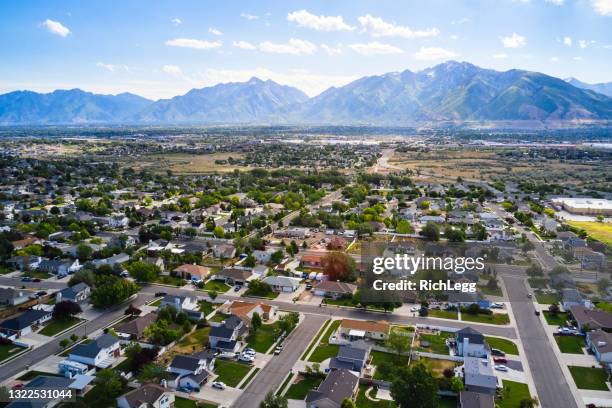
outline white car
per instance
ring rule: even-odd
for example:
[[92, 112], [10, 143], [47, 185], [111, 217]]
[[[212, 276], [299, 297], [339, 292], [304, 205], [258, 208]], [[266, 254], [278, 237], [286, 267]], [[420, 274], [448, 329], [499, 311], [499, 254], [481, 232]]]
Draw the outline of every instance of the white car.
[[255, 359], [253, 356], [251, 356], [243, 354], [237, 359], [240, 361], [252, 363]]
[[422, 307], [418, 306], [414, 306], [409, 309], [413, 312], [417, 312], [421, 310], [419, 309]]
[[506, 372], [508, 371], [508, 370], [507, 366], [499, 364], [495, 365], [494, 366], [495, 370]]
[[223, 382], [216, 381], [212, 383], [212, 387], [218, 389], [223, 390], [227, 387], [226, 386]]

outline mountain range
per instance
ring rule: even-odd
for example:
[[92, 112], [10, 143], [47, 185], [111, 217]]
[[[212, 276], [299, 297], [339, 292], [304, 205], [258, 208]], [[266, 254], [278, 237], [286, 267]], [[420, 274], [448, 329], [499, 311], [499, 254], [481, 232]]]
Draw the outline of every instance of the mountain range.
[[408, 70], [361, 78], [341, 87], [333, 87], [311, 98], [296, 88], [254, 78], [242, 83], [228, 83], [191, 90], [184, 95], [153, 101], [128, 93], [116, 95], [99, 95], [77, 89], [56, 91], [45, 94], [28, 91], [18, 91], [0, 95], [0, 125], [84, 124], [149, 124], [292, 123], [401, 125], [427, 121], [545, 121], [582, 119], [612, 120], [612, 98], [610, 94], [610, 84], [589, 85], [573, 79], [564, 80], [540, 73], [514, 69], [502, 72], [478, 67], [469, 63], [451, 61], [417, 72]]

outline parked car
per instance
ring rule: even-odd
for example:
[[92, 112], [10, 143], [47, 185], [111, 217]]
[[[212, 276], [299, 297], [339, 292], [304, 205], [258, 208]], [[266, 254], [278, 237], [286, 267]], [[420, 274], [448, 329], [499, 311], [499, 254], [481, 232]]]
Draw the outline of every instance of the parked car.
[[251, 363], [254, 362], [255, 358], [252, 356], [245, 354], [243, 354], [238, 357], [238, 359], [239, 361]]
[[24, 282], [31, 282], [32, 280], [32, 278], [28, 276], [25, 276], [21, 278], [21, 281]]
[[31, 282], [39, 283], [37, 282], [41, 282], [41, 279], [39, 278], [35, 278], [31, 280], [33, 281]]
[[540, 316], [540, 311], [537, 311], [536, 309], [535, 314], [536, 316]]
[[43, 296], [47, 295], [47, 292], [45, 291], [40, 291], [36, 293], [39, 296]]
[[503, 303], [495, 302], [490, 305], [490, 308], [495, 309], [503, 309], [504, 307]]
[[493, 349], [495, 348], [491, 349], [491, 353], [493, 356], [504, 357], [505, 357], [505, 353], [502, 351], [498, 349]]
[[506, 364], [507, 364], [507, 359], [504, 357], [494, 357], [493, 359], [495, 363]]
[[167, 295], [167, 293], [165, 292], [156, 292], [155, 295], [155, 297], [163, 297]]
[[213, 388], [219, 389], [220, 390], [224, 390], [226, 387], [226, 385], [222, 382], [216, 381], [211, 384]]
[[244, 351], [246, 353], [250, 353], [254, 354], [256, 353], [254, 349], [249, 347], [247, 348], [245, 348]]
[[281, 353], [282, 349], [281, 347], [277, 347], [276, 349], [275, 347], [274, 354], [275, 355], [279, 355]]
[[313, 286], [313, 285], [309, 283], [310, 284], [306, 284], [305, 289], [308, 290], [312, 290]]
[[242, 288], [242, 286], [241, 285], [237, 285], [234, 287], [234, 291], [237, 292], [241, 290]]
[[533, 296], [531, 293], [528, 293], [527, 296], [527, 298], [531, 299]]
[[508, 371], [508, 367], [504, 365], [499, 364], [495, 364], [497, 365], [494, 365], [495, 370], [507, 372]]

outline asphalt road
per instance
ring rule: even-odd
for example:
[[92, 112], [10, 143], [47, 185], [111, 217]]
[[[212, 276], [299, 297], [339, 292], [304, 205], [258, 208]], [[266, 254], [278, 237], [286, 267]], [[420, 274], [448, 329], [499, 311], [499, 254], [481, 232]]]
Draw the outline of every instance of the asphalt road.
[[268, 392], [274, 391], [279, 387], [301, 355], [308, 346], [322, 325], [327, 319], [323, 316], [306, 314], [304, 320], [288, 337], [284, 343], [284, 349], [278, 356], [274, 356], [258, 374], [255, 381], [251, 383], [234, 403], [231, 407], [240, 408], [257, 408]]
[[66, 287], [67, 283], [51, 279], [47, 280], [43, 280], [40, 282], [22, 282], [20, 277], [13, 278], [11, 277], [0, 277], [0, 285], [4, 286], [8, 286], [16, 288], [20, 288], [23, 286], [29, 289], [35, 290], [56, 289], [62, 289]]
[[129, 303], [133, 303], [137, 307], [145, 303], [154, 297], [146, 294], [138, 294], [132, 299], [114, 307], [108, 310], [102, 315], [96, 319], [70, 330], [39, 347], [33, 349], [1, 366], [0, 371], [0, 383], [37, 363], [49, 356], [61, 352], [63, 349], [59, 344], [62, 339], [68, 338], [73, 334], [80, 336], [87, 335], [97, 330], [102, 329], [121, 317]]
[[562, 371], [559, 363], [551, 345], [539, 319], [535, 314], [534, 304], [527, 297], [528, 292], [524, 279], [520, 277], [502, 276], [514, 314], [517, 318], [516, 324], [536, 387], [541, 407], [577, 408], [576, 402]]

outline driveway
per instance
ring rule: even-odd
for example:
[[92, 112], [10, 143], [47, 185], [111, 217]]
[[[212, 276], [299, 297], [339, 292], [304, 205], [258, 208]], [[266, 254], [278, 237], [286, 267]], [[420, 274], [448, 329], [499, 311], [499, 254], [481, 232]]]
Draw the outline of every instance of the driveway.
[[273, 357], [269, 363], [263, 368], [235, 402], [231, 407], [240, 408], [257, 408], [268, 392], [274, 392], [281, 384], [285, 378], [314, 337], [322, 325], [328, 319], [324, 316], [312, 315], [305, 315], [303, 322], [297, 327], [285, 341], [283, 351], [277, 356]]

